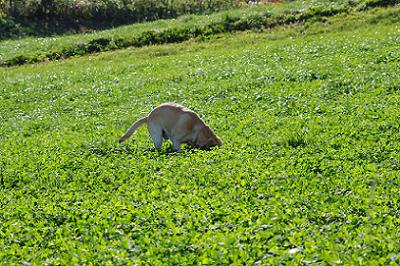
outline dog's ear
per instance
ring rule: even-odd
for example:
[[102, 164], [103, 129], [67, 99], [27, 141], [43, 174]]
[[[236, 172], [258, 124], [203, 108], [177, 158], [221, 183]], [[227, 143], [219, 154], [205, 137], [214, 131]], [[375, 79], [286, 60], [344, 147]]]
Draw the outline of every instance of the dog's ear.
[[196, 141], [196, 146], [200, 147], [204, 147], [208, 143], [209, 139], [204, 129], [204, 128], [198, 133]]
[[211, 137], [210, 137], [208, 141], [208, 145], [212, 147], [217, 146], [222, 146], [222, 142], [218, 136], [213, 136]]
[[222, 140], [217, 136], [215, 136], [216, 144], [216, 145], [220, 147], [221, 145], [222, 147]]

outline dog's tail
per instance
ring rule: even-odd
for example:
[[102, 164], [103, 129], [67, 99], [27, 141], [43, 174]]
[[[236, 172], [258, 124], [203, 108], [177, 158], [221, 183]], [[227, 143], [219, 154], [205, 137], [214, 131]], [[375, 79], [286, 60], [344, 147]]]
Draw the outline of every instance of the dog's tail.
[[143, 117], [145, 118], [142, 118], [137, 121], [128, 129], [124, 135], [119, 138], [119, 143], [121, 143], [125, 141], [127, 139], [135, 132], [137, 128], [141, 126], [142, 124], [147, 123], [147, 117]]

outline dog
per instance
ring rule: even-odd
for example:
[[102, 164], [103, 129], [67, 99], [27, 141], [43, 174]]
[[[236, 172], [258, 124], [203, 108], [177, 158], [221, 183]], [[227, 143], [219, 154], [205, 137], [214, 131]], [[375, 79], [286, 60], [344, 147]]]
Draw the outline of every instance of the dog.
[[198, 148], [207, 150], [213, 147], [222, 145], [222, 141], [196, 113], [189, 109], [181, 105], [173, 103], [164, 103], [155, 108], [149, 115], [138, 120], [128, 129], [124, 135], [119, 138], [119, 143], [123, 142], [131, 136], [141, 125], [146, 123], [153, 143], [156, 150], [161, 150], [163, 138], [165, 140], [169, 139], [173, 142], [174, 151], [181, 151], [181, 144], [185, 143]]

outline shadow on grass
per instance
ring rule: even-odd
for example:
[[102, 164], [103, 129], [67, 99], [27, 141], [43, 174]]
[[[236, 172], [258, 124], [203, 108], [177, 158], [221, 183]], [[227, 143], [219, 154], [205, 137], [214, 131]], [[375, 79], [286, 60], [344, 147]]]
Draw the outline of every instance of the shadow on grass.
[[161, 156], [176, 156], [184, 154], [190, 154], [200, 152], [204, 150], [184, 144], [181, 151], [175, 151], [172, 143], [168, 142], [164, 144], [162, 149], [158, 151], [154, 147], [150, 146], [145, 147], [132, 144], [118, 145], [120, 144], [115, 145], [108, 143], [90, 144], [82, 146], [82, 153], [86, 153], [88, 156], [107, 157], [118, 155], [139, 155], [143, 156], [144, 155], [150, 158], [155, 158]]

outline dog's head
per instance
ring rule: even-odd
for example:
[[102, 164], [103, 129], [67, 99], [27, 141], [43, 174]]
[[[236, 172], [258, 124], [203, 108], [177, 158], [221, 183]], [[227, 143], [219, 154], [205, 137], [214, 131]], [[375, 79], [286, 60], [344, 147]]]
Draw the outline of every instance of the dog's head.
[[211, 148], [211, 147], [220, 146], [218, 147], [222, 146], [222, 142], [220, 138], [213, 133], [210, 128], [204, 128], [200, 134], [199, 134], [196, 145], [198, 147], [201, 149], [207, 150]]

